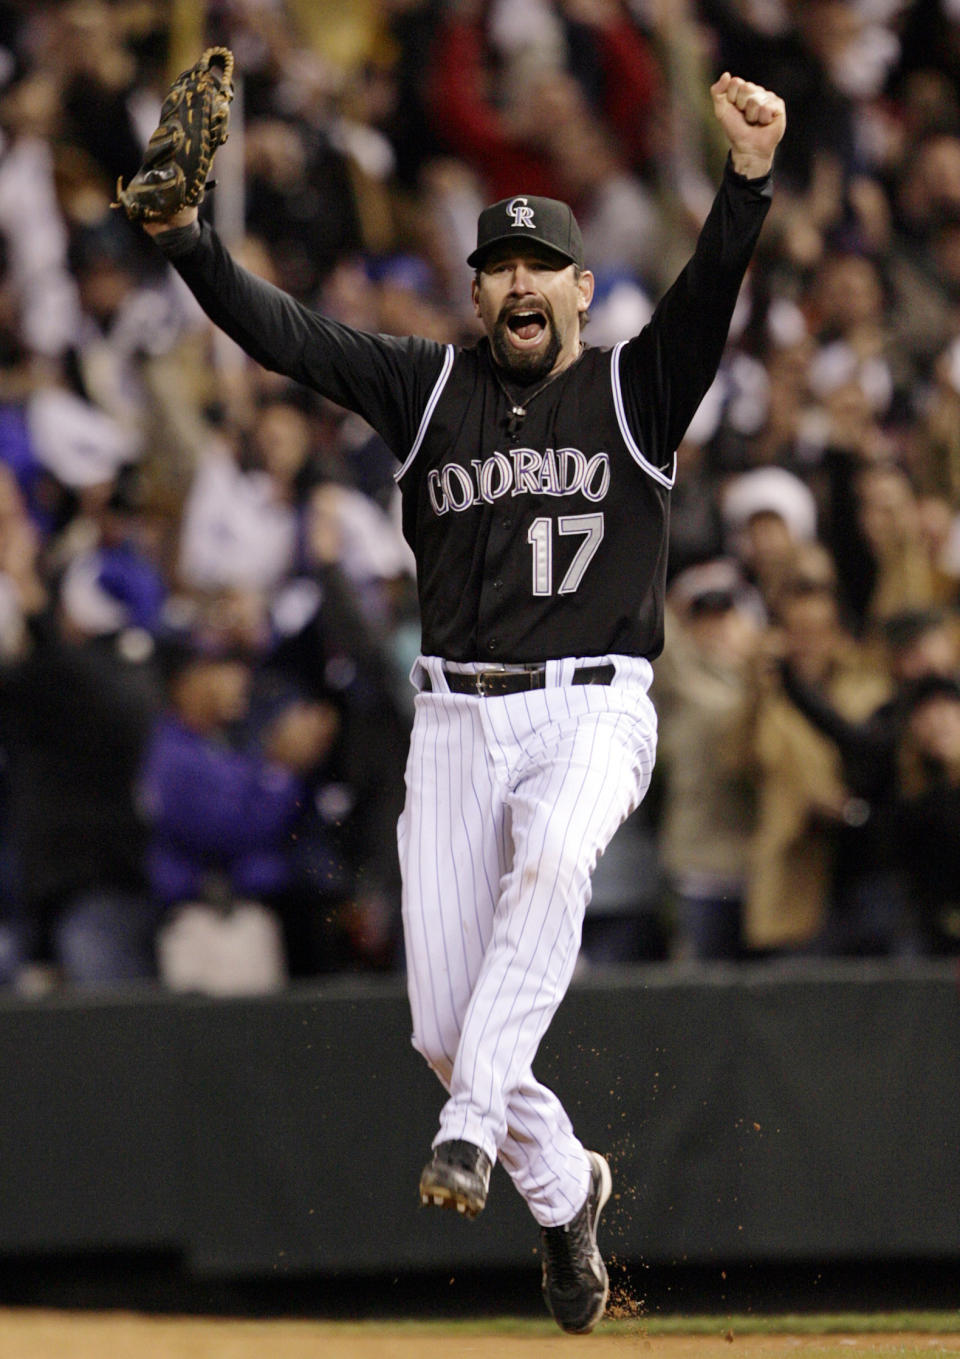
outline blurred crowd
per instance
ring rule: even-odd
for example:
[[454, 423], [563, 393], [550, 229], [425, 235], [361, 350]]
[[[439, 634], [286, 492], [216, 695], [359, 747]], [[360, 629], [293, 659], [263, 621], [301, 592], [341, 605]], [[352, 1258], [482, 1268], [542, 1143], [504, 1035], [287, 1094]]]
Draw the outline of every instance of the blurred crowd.
[[111, 208], [118, 180], [134, 173], [169, 80], [211, 42], [234, 49], [239, 80], [231, 127], [204, 210], [248, 268], [359, 328], [467, 344], [477, 338], [466, 263], [482, 205], [518, 190], [564, 198], [575, 208], [598, 285], [586, 339], [607, 346], [638, 331], [690, 252], [723, 167], [707, 86], [725, 68], [776, 90], [788, 103], [773, 206], [741, 298], [721, 370], [681, 446], [672, 520], [667, 645], [655, 671], [662, 744], [653, 792], [603, 856], [585, 929], [583, 963], [877, 954], [911, 958], [960, 949], [960, 0], [210, 0], [9, 0], [0, 18], [0, 985], [102, 985], [157, 977], [172, 988], [255, 992], [331, 971], [402, 968], [395, 841], [419, 633], [412, 557], [399, 532], [393, 455], [359, 418], [257, 367], [211, 327], [151, 242]]

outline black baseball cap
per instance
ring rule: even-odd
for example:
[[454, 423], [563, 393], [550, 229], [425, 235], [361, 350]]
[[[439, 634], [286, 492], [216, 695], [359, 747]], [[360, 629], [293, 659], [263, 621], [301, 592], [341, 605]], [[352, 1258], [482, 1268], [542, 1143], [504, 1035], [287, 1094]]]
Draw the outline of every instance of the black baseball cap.
[[581, 232], [573, 212], [567, 204], [554, 199], [532, 195], [516, 195], [485, 208], [478, 218], [477, 246], [467, 259], [468, 266], [480, 268], [487, 253], [493, 247], [507, 240], [534, 241], [560, 254], [582, 269], [584, 265], [584, 252]]

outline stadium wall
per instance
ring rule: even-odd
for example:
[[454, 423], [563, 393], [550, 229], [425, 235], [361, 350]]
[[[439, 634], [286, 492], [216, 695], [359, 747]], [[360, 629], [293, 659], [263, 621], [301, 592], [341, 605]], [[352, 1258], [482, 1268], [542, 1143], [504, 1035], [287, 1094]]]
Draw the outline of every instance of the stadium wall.
[[[66, 996], [0, 1005], [0, 1167], [0, 1258], [152, 1249], [176, 1252], [193, 1278], [222, 1280], [529, 1266], [535, 1239], [526, 1211], [500, 1168], [486, 1212], [472, 1224], [419, 1209], [415, 1184], [434, 1132], [441, 1090], [410, 1046], [407, 1007], [399, 980], [338, 978], [265, 999], [215, 1000], [147, 992], [84, 1000]], [[605, 1220], [604, 1247], [621, 1259], [658, 1265], [960, 1257], [960, 993], [953, 963], [837, 963], [689, 971], [654, 967], [599, 974], [576, 983], [560, 1009], [537, 1063], [537, 1073], [561, 1094], [584, 1140], [612, 1158], [616, 1196]]]

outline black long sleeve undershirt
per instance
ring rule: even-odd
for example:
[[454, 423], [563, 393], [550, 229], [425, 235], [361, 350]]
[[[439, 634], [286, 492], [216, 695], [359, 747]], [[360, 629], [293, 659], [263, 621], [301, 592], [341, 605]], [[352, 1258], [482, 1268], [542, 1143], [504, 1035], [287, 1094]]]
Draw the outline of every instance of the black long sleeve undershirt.
[[[657, 306], [648, 326], [625, 347], [620, 363], [628, 418], [648, 461], [664, 468], [670, 461], [702, 399], [716, 375], [743, 279], [772, 200], [772, 175], [752, 181], [736, 173], [728, 160], [723, 181], [699, 236], [694, 254]], [[650, 393], [657, 393], [657, 401], [650, 401]]]
[[156, 238], [211, 320], [262, 366], [291, 378], [364, 417], [399, 458], [404, 458], [413, 442], [424, 409], [443, 362], [444, 345], [425, 339], [369, 334], [333, 320], [302, 304], [280, 289], [247, 271], [234, 261], [214, 231], [205, 223], [196, 228], [181, 228]]
[[[155, 238], [193, 292], [205, 313], [255, 360], [362, 414], [401, 460], [407, 456], [443, 361], [443, 346], [431, 340], [367, 334], [323, 316], [236, 264], [209, 225], [174, 230]], [[772, 197], [771, 176], [751, 181], [736, 173], [729, 163], [691, 259], [659, 303], [650, 324], [625, 347], [620, 363], [627, 417], [647, 460], [661, 468], [669, 463], [718, 367], [744, 275]]]

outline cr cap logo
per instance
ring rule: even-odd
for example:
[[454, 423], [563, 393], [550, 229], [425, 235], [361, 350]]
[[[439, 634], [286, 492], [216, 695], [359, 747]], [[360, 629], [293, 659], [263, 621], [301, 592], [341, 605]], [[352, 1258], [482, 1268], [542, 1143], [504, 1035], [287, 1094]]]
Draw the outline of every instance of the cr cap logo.
[[534, 229], [534, 209], [530, 207], [526, 197], [516, 197], [507, 204], [506, 211], [511, 216], [514, 227]]

